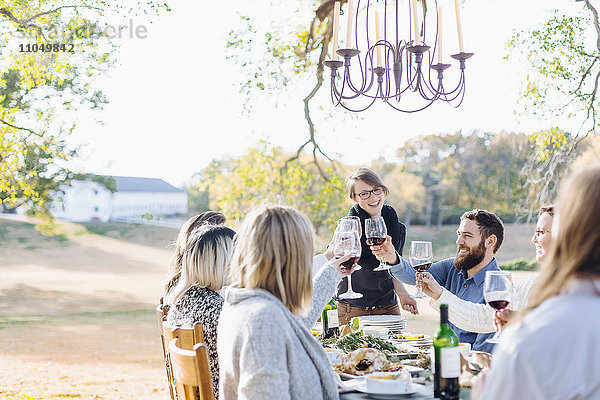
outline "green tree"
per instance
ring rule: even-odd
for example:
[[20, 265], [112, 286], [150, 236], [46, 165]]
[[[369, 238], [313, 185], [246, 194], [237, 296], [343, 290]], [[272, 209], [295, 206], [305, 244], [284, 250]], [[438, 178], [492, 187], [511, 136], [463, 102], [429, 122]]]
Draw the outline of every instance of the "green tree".
[[107, 28], [110, 22], [139, 13], [160, 12], [169, 7], [149, 2], [142, 6], [129, 7], [117, 2], [108, 3], [102, 0], [24, 0], [14, 1], [0, 0], [0, 45], [2, 49], [0, 67], [0, 202], [4, 212], [26, 204], [32, 211], [48, 216], [52, 194], [63, 184], [68, 184], [71, 180], [84, 178], [68, 168], [68, 162], [77, 156], [77, 149], [67, 146], [67, 137], [75, 131], [77, 114], [83, 110], [100, 108], [108, 101], [96, 85], [96, 78], [111, 68], [116, 59], [118, 45], [110, 38], [114, 33]]
[[249, 149], [248, 153], [240, 157], [213, 162], [197, 175], [203, 179], [198, 184], [198, 190], [209, 192], [210, 208], [223, 212], [229, 219], [238, 220], [242, 219], [252, 207], [267, 202], [281, 203], [294, 207], [308, 216], [317, 231], [324, 226], [333, 229], [338, 218], [345, 214], [349, 205], [346, 200], [343, 176], [339, 175], [331, 167], [323, 171], [328, 175], [328, 179], [324, 178], [306, 155], [290, 161], [290, 154], [283, 153], [280, 148], [269, 148], [266, 144], [260, 147]]

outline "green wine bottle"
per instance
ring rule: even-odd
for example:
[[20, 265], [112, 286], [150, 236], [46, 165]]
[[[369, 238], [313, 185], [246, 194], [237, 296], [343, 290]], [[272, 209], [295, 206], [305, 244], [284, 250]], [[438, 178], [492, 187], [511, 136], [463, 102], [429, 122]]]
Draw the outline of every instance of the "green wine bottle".
[[337, 305], [333, 299], [331, 299], [324, 309], [322, 313], [323, 333], [323, 337], [326, 338], [339, 335], [339, 323], [337, 311]]
[[459, 385], [458, 378], [460, 374], [460, 363], [459, 340], [457, 336], [450, 327], [448, 320], [448, 304], [440, 304], [440, 328], [435, 334], [433, 338], [434, 372], [434, 397], [447, 400], [455, 400], [459, 399]]

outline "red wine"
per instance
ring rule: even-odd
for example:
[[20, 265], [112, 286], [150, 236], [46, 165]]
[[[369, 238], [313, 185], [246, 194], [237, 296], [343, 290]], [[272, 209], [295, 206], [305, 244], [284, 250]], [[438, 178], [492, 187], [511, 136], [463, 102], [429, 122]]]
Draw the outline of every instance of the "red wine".
[[488, 302], [489, 305], [495, 309], [499, 311], [501, 311], [505, 309], [508, 306], [509, 302], [510, 301], [502, 300], [494, 300], [496, 301], [492, 301]]
[[368, 237], [366, 241], [366, 243], [370, 246], [377, 246], [382, 245], [385, 241], [386, 240], [385, 237]]
[[359, 259], [359, 257], [352, 257], [348, 260], [341, 263], [342, 266], [348, 269], [352, 268], [352, 267]]
[[430, 267], [432, 263], [430, 262], [428, 263], [420, 264], [413, 267], [417, 272], [423, 272], [427, 271]]

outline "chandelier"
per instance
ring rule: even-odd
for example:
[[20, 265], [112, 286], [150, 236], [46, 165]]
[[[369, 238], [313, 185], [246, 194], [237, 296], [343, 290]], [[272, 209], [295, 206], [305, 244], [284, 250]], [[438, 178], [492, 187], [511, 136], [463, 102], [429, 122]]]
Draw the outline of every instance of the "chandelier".
[[[331, 97], [335, 106], [340, 105], [349, 111], [360, 112], [369, 108], [379, 99], [397, 111], [411, 113], [424, 110], [438, 100], [444, 101], [457, 108], [462, 103], [465, 93], [465, 62], [474, 54], [464, 52], [458, 0], [454, 0], [459, 52], [450, 56], [458, 62], [458, 83], [451, 90], [445, 87], [444, 72], [452, 66], [445, 62], [442, 44], [442, 4], [438, 5], [438, 0], [403, 0], [401, 5], [398, 0], [362, 0], [358, 0], [355, 8], [353, 0], [348, 0], [348, 6], [345, 12], [347, 18], [345, 48], [338, 48], [338, 40], [341, 6], [340, 1], [334, 2], [332, 48], [331, 59], [323, 62], [331, 71]], [[435, 10], [427, 10], [430, 5], [435, 5]], [[402, 38], [402, 34], [408, 35], [407, 39]]]

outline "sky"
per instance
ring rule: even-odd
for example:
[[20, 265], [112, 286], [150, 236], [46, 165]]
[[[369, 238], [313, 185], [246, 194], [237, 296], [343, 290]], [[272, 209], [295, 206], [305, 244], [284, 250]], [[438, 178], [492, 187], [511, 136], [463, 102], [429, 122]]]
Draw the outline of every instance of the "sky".
[[[261, 96], [251, 99], [254, 111], [248, 115], [242, 112], [243, 96], [234, 82], [242, 67], [226, 59], [225, 46], [228, 33], [238, 25], [239, 12], [253, 12], [269, 20], [273, 15], [266, 2], [257, 0], [218, 2], [204, 2], [173, 0], [168, 3], [174, 10], [150, 24], [140, 18], [132, 18], [133, 26], [144, 25], [147, 29], [147, 38], [122, 36], [118, 65], [98, 83], [111, 101], [102, 112], [95, 114], [82, 113], [72, 140], [75, 145], [84, 145], [74, 167], [85, 172], [115, 175], [161, 178], [177, 186], [190, 183], [193, 175], [215, 158], [239, 155], [262, 140], [291, 151], [304, 142], [308, 136], [301, 98], [307, 91], [282, 91], [284, 102], [274, 108], [273, 96]], [[467, 63], [467, 90], [464, 102], [458, 110], [446, 104], [436, 104], [425, 111], [409, 115], [391, 110], [381, 103], [354, 118], [341, 108], [331, 109], [328, 117], [319, 121], [317, 139], [327, 153], [351, 165], [367, 165], [378, 156], [393, 160], [395, 150], [405, 142], [420, 135], [447, 132], [482, 130], [531, 132], [557, 125], [562, 121], [537, 120], [516, 115], [522, 69], [520, 64], [503, 60], [507, 52], [505, 45], [514, 31], [542, 23], [553, 8], [581, 8], [583, 3], [570, 0], [480, 0], [464, 0], [461, 12], [465, 50], [476, 53]], [[445, 28], [448, 52], [456, 43], [452, 18]], [[318, 101], [324, 107], [333, 107], [328, 99], [330, 89], [324, 85]], [[450, 0], [441, 0], [449, 16], [454, 17]]]

